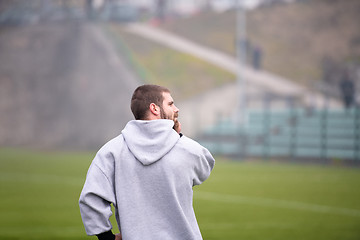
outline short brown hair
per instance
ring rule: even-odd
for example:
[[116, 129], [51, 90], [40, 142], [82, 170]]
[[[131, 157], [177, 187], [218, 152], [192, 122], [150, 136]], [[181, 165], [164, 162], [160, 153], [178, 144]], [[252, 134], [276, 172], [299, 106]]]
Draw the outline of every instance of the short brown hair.
[[131, 110], [136, 120], [145, 120], [147, 116], [150, 104], [153, 103], [157, 105], [158, 106], [162, 107], [163, 100], [163, 93], [166, 92], [170, 93], [169, 89], [165, 87], [160, 86], [156, 85], [147, 84], [145, 85], [139, 86], [134, 92], [132, 96], [131, 103]]

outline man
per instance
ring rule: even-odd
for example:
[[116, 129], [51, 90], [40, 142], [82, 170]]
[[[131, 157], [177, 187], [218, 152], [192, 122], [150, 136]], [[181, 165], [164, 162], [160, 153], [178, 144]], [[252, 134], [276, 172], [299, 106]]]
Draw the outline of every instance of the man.
[[344, 70], [343, 74], [342, 72], [342, 77], [340, 83], [340, 87], [344, 105], [345, 108], [348, 109], [354, 104], [355, 100], [355, 89], [356, 89], [350, 75], [348, 71]]
[[[202, 238], [196, 219], [192, 203], [193, 192], [192, 187], [200, 184], [207, 179], [214, 166], [215, 161], [209, 151], [196, 142], [181, 134], [181, 125], [178, 120], [178, 114], [179, 110], [175, 105], [169, 90], [163, 87], [154, 85], [144, 85], [139, 87], [134, 91], [131, 101], [131, 109], [136, 120], [129, 121], [119, 136], [106, 143], [97, 153], [88, 171], [85, 183], [79, 199], [80, 210], [87, 235], [97, 235], [98, 239], [151, 240], [196, 240]], [[116, 236], [111, 232], [112, 228], [109, 218], [112, 214], [111, 203], [115, 209], [115, 215], [120, 232]]]

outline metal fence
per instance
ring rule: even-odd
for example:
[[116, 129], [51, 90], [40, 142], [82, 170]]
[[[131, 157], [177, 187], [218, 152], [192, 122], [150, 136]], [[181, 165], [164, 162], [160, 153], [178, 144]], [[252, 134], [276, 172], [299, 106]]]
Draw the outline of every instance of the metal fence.
[[352, 160], [360, 161], [360, 110], [357, 106], [347, 109], [332, 109], [325, 107], [320, 109], [299, 107], [296, 106], [294, 99], [287, 99], [287, 108], [277, 109], [272, 109], [270, 105], [272, 100], [266, 99], [263, 109], [247, 110], [247, 119], [245, 123], [241, 125], [237, 124], [230, 119], [221, 119], [212, 127], [205, 130], [198, 138], [201, 143], [207, 147], [215, 154], [229, 155], [241, 158], [251, 157], [272, 158], [305, 159], [329, 159]]

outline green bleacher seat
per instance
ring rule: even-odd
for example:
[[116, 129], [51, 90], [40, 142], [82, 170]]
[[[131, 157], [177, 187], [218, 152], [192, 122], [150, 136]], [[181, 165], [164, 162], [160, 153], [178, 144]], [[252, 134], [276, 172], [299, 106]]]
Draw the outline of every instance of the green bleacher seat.
[[[246, 146], [239, 146], [239, 141], [232, 141], [208, 142], [205, 144], [210, 150], [220, 154], [245, 154], [249, 156], [264, 156], [273, 157], [282, 156], [308, 158], [320, 158], [324, 157], [329, 158], [358, 159], [359, 155], [357, 151], [360, 147], [360, 112], [353, 109], [347, 111], [339, 110], [314, 110], [311, 115], [307, 110], [301, 109], [292, 109], [294, 110], [254, 111], [249, 111], [246, 124], [242, 126], [235, 125], [233, 121], [227, 120], [221, 121], [211, 128], [204, 131], [204, 135], [209, 135], [221, 137], [228, 136], [236, 137], [241, 135], [246, 141]], [[297, 121], [292, 121], [295, 117]]]

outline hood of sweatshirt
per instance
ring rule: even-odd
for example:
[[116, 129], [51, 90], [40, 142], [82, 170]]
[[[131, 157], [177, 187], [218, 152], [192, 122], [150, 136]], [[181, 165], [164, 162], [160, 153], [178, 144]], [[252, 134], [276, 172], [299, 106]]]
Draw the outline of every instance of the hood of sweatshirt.
[[129, 149], [139, 162], [140, 161], [144, 165], [149, 165], [159, 160], [171, 150], [180, 138], [179, 134], [173, 129], [174, 122], [172, 120], [162, 119], [157, 120], [135, 120], [129, 121], [125, 127], [122, 131], [122, 134], [127, 145]]

